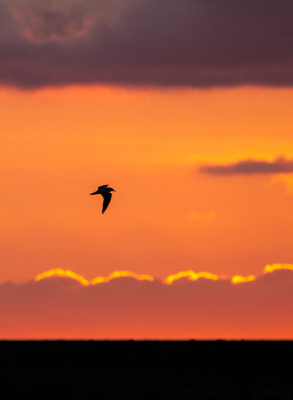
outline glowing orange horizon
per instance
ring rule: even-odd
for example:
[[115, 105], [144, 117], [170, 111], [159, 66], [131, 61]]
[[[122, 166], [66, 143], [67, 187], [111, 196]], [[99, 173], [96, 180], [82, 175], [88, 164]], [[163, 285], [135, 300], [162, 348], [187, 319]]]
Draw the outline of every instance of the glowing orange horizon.
[[[81, 283], [83, 286], [94, 285], [101, 283], [108, 282], [113, 279], [124, 277], [131, 277], [138, 280], [143, 280], [154, 281], [154, 277], [148, 274], [140, 274], [130, 271], [116, 271], [105, 277], [97, 277], [90, 280], [85, 279], [84, 277], [69, 270], [64, 270], [60, 268], [55, 268], [37, 275], [34, 279], [36, 281], [55, 276], [60, 277], [67, 277], [75, 280]], [[177, 274], [170, 275], [161, 281], [164, 283], [170, 285], [176, 280], [183, 278], [188, 278], [188, 280], [196, 281], [201, 278], [209, 279], [216, 281], [220, 279], [230, 279], [225, 275], [218, 275], [206, 272], [199, 272], [197, 273], [191, 270], [178, 272]], [[264, 274], [273, 272], [273, 271], [282, 269], [293, 270], [293, 264], [274, 264], [272, 265], [267, 265], [264, 269]], [[256, 279], [256, 275], [250, 275], [246, 277], [238, 275], [236, 275], [231, 278], [231, 284], [236, 284], [250, 282]]]

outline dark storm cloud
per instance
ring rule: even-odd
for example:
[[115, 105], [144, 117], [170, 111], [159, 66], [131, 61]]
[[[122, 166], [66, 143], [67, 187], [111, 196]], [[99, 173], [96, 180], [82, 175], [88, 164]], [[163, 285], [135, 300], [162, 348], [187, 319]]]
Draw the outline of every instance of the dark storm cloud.
[[193, 282], [183, 278], [168, 285], [156, 280], [152, 282], [138, 280], [131, 278], [118, 278], [97, 285], [83, 286], [78, 282], [68, 278], [47, 278], [39, 281], [22, 284], [5, 283], [0, 286], [0, 338], [182, 338], [292, 338], [292, 334], [293, 282], [293, 270], [279, 270], [264, 275], [251, 282], [233, 285], [229, 280], [214, 281], [203, 278]]
[[127, 85], [152, 85], [204, 87], [251, 84], [289, 86], [293, 85], [293, 0], [122, 0], [86, 0], [82, 1], [56, 0], [0, 0], [0, 84], [28, 88], [42, 87], [50, 85], [108, 83]]
[[236, 163], [225, 165], [207, 165], [200, 167], [199, 171], [203, 173], [214, 175], [243, 175], [262, 174], [266, 174], [293, 173], [293, 162], [291, 159], [290, 161], [283, 158], [279, 158], [272, 162], [264, 161], [248, 160], [240, 161]]

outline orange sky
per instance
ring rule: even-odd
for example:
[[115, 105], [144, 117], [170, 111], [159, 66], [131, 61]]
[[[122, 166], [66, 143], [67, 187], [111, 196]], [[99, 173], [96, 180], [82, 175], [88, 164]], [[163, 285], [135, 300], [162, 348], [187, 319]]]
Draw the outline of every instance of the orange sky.
[[[290, 311], [291, 275], [264, 272], [265, 266], [285, 263], [292, 267], [293, 212], [293, 174], [251, 174], [224, 176], [205, 174], [199, 171], [201, 165], [230, 164], [249, 159], [272, 162], [281, 156], [289, 160], [293, 158], [293, 151], [291, 146], [293, 90], [244, 87], [231, 89], [189, 90], [124, 89], [115, 87], [72, 87], [27, 91], [0, 89], [1, 115], [1, 247], [0, 298], [2, 307], [0, 338], [247, 338], [291, 338]], [[63, 278], [42, 279], [37, 282], [31, 281], [38, 275], [56, 268], [72, 271], [82, 284], [63, 283]], [[88, 195], [101, 184], [108, 184], [117, 190], [107, 211], [102, 215], [102, 198]], [[113, 271], [133, 271], [131, 276], [141, 279], [136, 286], [124, 278], [114, 279]], [[196, 281], [187, 284], [186, 276]]]
[[[207, 164], [226, 164], [248, 159], [272, 161], [279, 156], [293, 158], [291, 142], [293, 89], [266, 89], [247, 87], [228, 89], [189, 90], [185, 89], [123, 89], [114, 87], [90, 86], [22, 91], [2, 88], [0, 92], [1, 112], [1, 260], [0, 281], [27, 281], [43, 271], [55, 268], [70, 269], [88, 279], [109, 274], [116, 270], [128, 270], [162, 279], [183, 270], [206, 271], [216, 274], [243, 275], [260, 274], [266, 264], [291, 262], [293, 223], [292, 205], [293, 179], [290, 174], [260, 175], [211, 176], [197, 172], [200, 165]], [[116, 190], [106, 214], [101, 214], [102, 198], [89, 196], [100, 184], [108, 184]]]
[[[1, 176], [1, 244], [2, 263], [0, 281], [25, 281], [46, 270], [53, 268], [71, 269], [89, 279], [123, 269], [150, 274], [161, 279], [182, 270], [207, 271], [218, 274], [247, 275], [260, 273], [266, 264], [291, 262], [293, 217], [292, 210], [293, 180], [290, 175], [265, 175], [218, 177], [201, 174], [196, 170], [201, 164], [229, 163], [250, 158], [271, 161], [281, 155], [288, 158], [293, 156], [291, 141], [293, 90], [248, 88], [201, 90], [130, 90], [111, 87], [70, 87], [62, 89], [49, 89], [32, 92], [1, 89]], [[105, 214], [101, 214], [102, 198], [88, 196], [100, 185], [106, 183], [115, 188], [112, 202]]]

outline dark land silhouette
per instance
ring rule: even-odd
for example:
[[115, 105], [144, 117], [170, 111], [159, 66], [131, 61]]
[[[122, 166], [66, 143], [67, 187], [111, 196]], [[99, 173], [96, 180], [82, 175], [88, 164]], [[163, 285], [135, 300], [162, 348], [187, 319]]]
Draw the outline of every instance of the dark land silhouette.
[[181, 399], [293, 399], [292, 363], [293, 351], [293, 342], [287, 341], [192, 341], [4, 341], [0, 342], [0, 348], [2, 372], [1, 399], [17, 398], [22, 399]]

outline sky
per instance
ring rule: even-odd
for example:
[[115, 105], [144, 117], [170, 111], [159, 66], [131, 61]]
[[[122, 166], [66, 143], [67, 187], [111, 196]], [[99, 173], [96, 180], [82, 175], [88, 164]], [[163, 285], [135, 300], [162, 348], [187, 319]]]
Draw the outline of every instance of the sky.
[[[293, 88], [293, 3], [285, 0], [207, 0], [60, 0], [0, 0], [0, 85], [1, 135], [0, 158], [1, 181], [0, 272], [0, 338], [9, 338], [186, 339], [249, 338], [283, 339], [293, 338], [291, 318], [292, 300], [293, 173], [292, 120]], [[88, 196], [104, 183], [116, 189], [107, 211], [102, 215], [102, 196]]]

